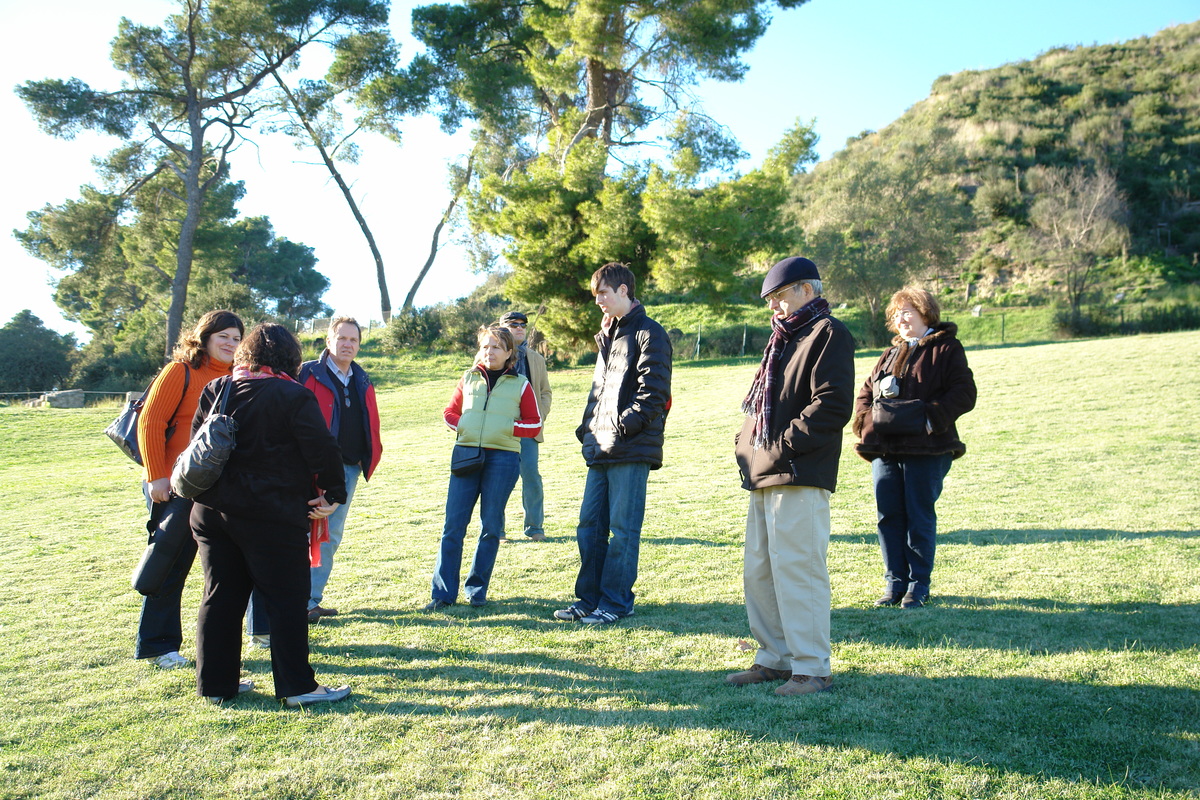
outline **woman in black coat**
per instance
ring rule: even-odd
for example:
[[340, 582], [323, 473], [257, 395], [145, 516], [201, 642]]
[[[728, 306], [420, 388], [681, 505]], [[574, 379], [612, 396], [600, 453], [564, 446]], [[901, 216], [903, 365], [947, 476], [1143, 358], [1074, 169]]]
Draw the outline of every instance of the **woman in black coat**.
[[230, 392], [225, 411], [237, 424], [237, 444], [216, 485], [196, 498], [190, 519], [206, 581], [196, 631], [198, 694], [216, 703], [253, 688], [250, 681], [240, 681], [240, 620], [251, 591], [256, 588], [266, 600], [271, 633], [271, 657], [276, 696], [292, 706], [341, 700], [350, 694], [348, 685], [335, 689], [318, 685], [309, 662], [307, 611], [310, 568], [309, 521], [324, 519], [347, 499], [339, 446], [329, 431], [312, 392], [295, 381], [301, 362], [301, 346], [284, 326], [263, 323], [250, 332], [237, 349], [232, 377], [215, 380], [204, 389], [193, 423], [194, 434], [223, 390]]
[[[974, 408], [977, 390], [962, 345], [956, 338], [957, 326], [940, 320], [940, 308], [935, 298], [926, 290], [906, 287], [893, 296], [887, 308], [888, 328], [897, 334], [890, 349], [883, 353], [856, 398], [852, 430], [860, 440], [854, 450], [871, 463], [878, 518], [878, 534], [884, 563], [885, 591], [874, 605], [919, 608], [928, 600], [935, 552], [936, 526], [935, 506], [952, 461], [966, 452], [954, 424], [958, 417]], [[890, 406], [896, 408], [893, 414], [882, 413]]]

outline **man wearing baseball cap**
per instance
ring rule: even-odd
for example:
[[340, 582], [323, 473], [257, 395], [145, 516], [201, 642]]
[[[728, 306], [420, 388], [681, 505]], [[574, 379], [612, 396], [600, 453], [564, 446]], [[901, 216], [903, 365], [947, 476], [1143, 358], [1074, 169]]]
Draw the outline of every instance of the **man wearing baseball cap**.
[[828, 689], [832, 685], [830, 636], [831, 592], [826, 558], [830, 536], [830, 496], [835, 488], [844, 426], [851, 417], [854, 398], [854, 341], [844, 324], [831, 316], [816, 265], [805, 257], [791, 257], [776, 263], [765, 276], [761, 293], [772, 313], [772, 334], [742, 409], [748, 415], [734, 445], [744, 488], [750, 491], [744, 561], [744, 583], [749, 627], [759, 646], [752, 666], [725, 679], [736, 686], [784, 680], [774, 693], [781, 696], [810, 694]]
[[[552, 396], [545, 359], [540, 353], [528, 347], [527, 335], [528, 319], [525, 313], [518, 311], [508, 311], [500, 318], [499, 323], [510, 331], [517, 346], [517, 357], [516, 370], [528, 380], [533, 390], [544, 425], [550, 409]], [[520, 475], [524, 516], [524, 534], [532, 541], [544, 541], [544, 496], [542, 479], [538, 467], [539, 443], [543, 441], [543, 432], [539, 432], [536, 438], [520, 437]]]

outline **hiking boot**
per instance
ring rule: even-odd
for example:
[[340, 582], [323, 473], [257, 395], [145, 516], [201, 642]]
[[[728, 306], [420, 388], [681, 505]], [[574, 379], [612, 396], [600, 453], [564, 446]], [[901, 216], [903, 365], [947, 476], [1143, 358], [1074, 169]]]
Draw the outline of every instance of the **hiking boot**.
[[832, 684], [831, 676], [824, 677], [803, 675], [793, 675], [788, 682], [776, 689], [775, 693], [780, 696], [788, 696], [810, 694], [821, 692], [830, 688]]
[[914, 609], [923, 607], [929, 599], [929, 590], [923, 587], [919, 587], [905, 593], [900, 603], [901, 609]]
[[775, 670], [756, 663], [747, 670], [727, 675], [725, 680], [729, 683], [738, 686], [762, 683], [772, 681], [785, 681], [791, 678], [791, 670]]
[[900, 604], [904, 596], [904, 592], [897, 592], [889, 591], [884, 593], [881, 597], [874, 601], [874, 606], [881, 607], [895, 606]]

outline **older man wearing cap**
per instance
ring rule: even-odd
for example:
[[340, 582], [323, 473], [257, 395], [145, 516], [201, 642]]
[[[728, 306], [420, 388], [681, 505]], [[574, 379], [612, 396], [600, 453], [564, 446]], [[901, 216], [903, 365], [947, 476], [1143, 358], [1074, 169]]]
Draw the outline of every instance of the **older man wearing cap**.
[[826, 560], [830, 535], [830, 496], [835, 488], [844, 427], [852, 414], [854, 395], [854, 341], [844, 324], [831, 316], [816, 265], [807, 258], [795, 257], [778, 262], [765, 276], [761, 293], [772, 313], [772, 335], [743, 406], [747, 418], [734, 444], [744, 488], [751, 492], [746, 527], [744, 581], [748, 621], [759, 647], [752, 667], [726, 677], [734, 686], [785, 680], [774, 692], [782, 696], [810, 694], [828, 689], [832, 685], [830, 634], [831, 591]]
[[502, 316], [498, 323], [510, 330], [517, 345], [517, 371], [529, 381], [537, 401], [543, 424], [542, 431], [534, 438], [520, 438], [520, 475], [524, 516], [524, 533], [531, 541], [544, 541], [543, 483], [538, 468], [539, 445], [543, 440], [544, 425], [550, 409], [552, 396], [545, 359], [535, 350], [528, 348], [527, 335], [528, 320], [525, 313], [517, 311], [509, 311]]

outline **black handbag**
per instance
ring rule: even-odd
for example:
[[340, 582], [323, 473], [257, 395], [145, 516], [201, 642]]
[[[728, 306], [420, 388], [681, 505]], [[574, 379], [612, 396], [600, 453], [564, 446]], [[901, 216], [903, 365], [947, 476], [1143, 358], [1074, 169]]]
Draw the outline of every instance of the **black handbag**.
[[[137, 400], [127, 402], [118, 417], [103, 431], [117, 446], [126, 455], [139, 465], [143, 465], [137, 438], [138, 419], [144, 404], [145, 396], [149, 390], [149, 386]], [[185, 366], [185, 384], [178, 403], [171, 416], [173, 419], [186, 395], [190, 379], [190, 367]], [[171, 424], [165, 431], [165, 440], [170, 440], [175, 431], [175, 425]]]
[[195, 498], [212, 487], [219, 478], [235, 447], [238, 422], [224, 413], [233, 380], [227, 378], [204, 421], [174, 464], [171, 476], [171, 489], [178, 497]]
[[461, 477], [472, 474], [482, 469], [484, 465], [484, 455], [482, 446], [469, 446], [456, 444], [453, 449], [450, 468], [453, 475]]
[[153, 597], [159, 594], [171, 569], [189, 546], [195, 547], [190, 525], [191, 502], [184, 498], [172, 497], [168, 502], [153, 504], [150, 518], [146, 525], [149, 535], [148, 544], [138, 564], [131, 575], [131, 587], [143, 595]]
[[872, 404], [872, 420], [875, 431], [881, 434], [891, 436], [900, 436], [913, 435], [925, 432], [925, 423], [924, 402], [918, 399], [904, 400], [897, 398], [887, 398], [877, 397]]

